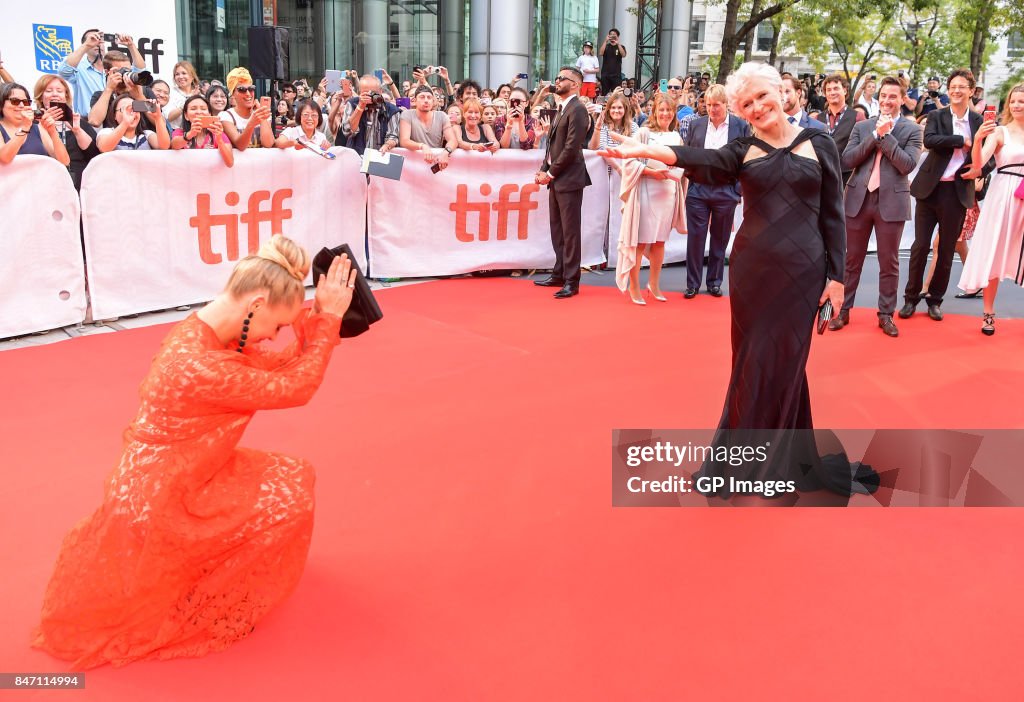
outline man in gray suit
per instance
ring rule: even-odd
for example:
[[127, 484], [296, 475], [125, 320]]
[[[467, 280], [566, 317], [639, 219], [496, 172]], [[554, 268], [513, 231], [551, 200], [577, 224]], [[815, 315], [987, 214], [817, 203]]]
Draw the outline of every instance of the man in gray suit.
[[872, 228], [875, 232], [878, 249], [879, 276], [878, 324], [884, 333], [893, 337], [898, 336], [898, 330], [893, 322], [899, 278], [898, 248], [905, 222], [911, 218], [910, 185], [907, 176], [915, 168], [922, 149], [922, 135], [920, 127], [913, 121], [901, 117], [901, 106], [906, 93], [904, 87], [896, 78], [887, 77], [882, 80], [879, 95], [879, 116], [856, 124], [841, 159], [842, 169], [854, 169], [845, 194], [847, 249], [845, 272], [845, 296], [843, 308], [830, 324], [830, 329], [837, 330], [850, 323], [849, 310], [853, 305]]

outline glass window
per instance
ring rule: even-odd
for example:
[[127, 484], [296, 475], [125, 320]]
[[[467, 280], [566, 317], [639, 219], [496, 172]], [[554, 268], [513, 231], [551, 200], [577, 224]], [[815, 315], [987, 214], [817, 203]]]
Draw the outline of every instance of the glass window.
[[1024, 35], [1019, 31], [1013, 31], [1009, 33], [1007, 43], [1008, 57], [1013, 58], [1017, 58], [1024, 57]]
[[770, 52], [773, 34], [774, 30], [773, 25], [769, 22], [763, 22], [757, 26], [756, 33], [756, 43], [755, 47], [757, 52]]
[[706, 22], [704, 18], [692, 20], [690, 33], [690, 45], [692, 50], [703, 51], [704, 49], [705, 34]]
[[[532, 60], [533, 72], [530, 83], [531, 87], [538, 78], [551, 80], [562, 65], [573, 65], [582, 53], [582, 46], [585, 41], [595, 42], [595, 55], [599, 47], [598, 22], [599, 0], [533, 0], [532, 12], [533, 16]], [[624, 62], [623, 69], [628, 71]]]

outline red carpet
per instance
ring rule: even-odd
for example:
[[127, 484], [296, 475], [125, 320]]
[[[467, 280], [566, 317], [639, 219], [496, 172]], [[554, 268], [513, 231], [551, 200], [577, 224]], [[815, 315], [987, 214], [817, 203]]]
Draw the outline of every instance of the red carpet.
[[[586, 287], [574, 301], [559, 301], [525, 281], [460, 279], [382, 291], [385, 322], [337, 349], [324, 386], [307, 408], [257, 415], [244, 444], [304, 456], [318, 468], [317, 524], [307, 570], [297, 592], [243, 643], [202, 659], [136, 664], [87, 672], [87, 690], [60, 695], [77, 700], [570, 700], [681, 699], [798, 700], [1019, 699], [1018, 642], [1023, 619], [1022, 511], [989, 509], [817, 509], [611, 509], [609, 449], [613, 427], [698, 428], [717, 424], [728, 375], [728, 301], [704, 297], [636, 308], [611, 289]], [[167, 327], [152, 327], [2, 354], [4, 485], [0, 506], [5, 603], [0, 608], [0, 672], [64, 671], [65, 664], [26, 647], [61, 536], [100, 501], [102, 483], [118, 457], [121, 431], [134, 415], [137, 386]], [[816, 339], [809, 367], [816, 425], [835, 428], [915, 427], [1018, 428], [1024, 425], [1023, 321], [999, 321], [995, 338], [981, 336], [978, 319], [949, 316], [940, 325], [921, 315], [900, 324], [900, 339], [883, 337], [870, 310], [856, 310], [850, 328]], [[51, 698], [59, 693], [0, 692], [0, 698]]]

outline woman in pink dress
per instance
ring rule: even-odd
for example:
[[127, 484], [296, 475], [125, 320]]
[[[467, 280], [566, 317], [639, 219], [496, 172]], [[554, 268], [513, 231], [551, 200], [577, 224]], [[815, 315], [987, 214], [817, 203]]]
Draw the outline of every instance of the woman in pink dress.
[[[1024, 285], [1024, 201], [1015, 194], [1024, 178], [1024, 83], [1019, 83], [1010, 90], [1001, 121], [1003, 126], [996, 126], [995, 121], [986, 121], [978, 131], [973, 145], [972, 164], [984, 164], [995, 154], [997, 170], [993, 176], [985, 203], [977, 222], [970, 254], [965, 264], [959, 284], [960, 288], [968, 291], [983, 288], [984, 310], [982, 332], [990, 336], [994, 334], [994, 305], [999, 279], [1013, 279], [1019, 285]], [[963, 178], [975, 178], [980, 176], [980, 169], [973, 167]]]
[[[122, 458], [107, 482], [101, 507], [74, 527], [64, 541], [46, 592], [33, 644], [81, 670], [109, 663], [118, 666], [137, 660], [197, 656], [222, 649], [250, 634], [261, 617], [293, 590], [303, 571], [313, 526], [313, 467], [299, 458], [237, 447], [255, 411], [305, 405], [319, 386], [334, 347], [339, 343], [339, 325], [351, 300], [356, 274], [345, 257], [336, 258], [319, 282], [311, 311], [302, 307], [309, 258], [303, 248], [276, 234], [257, 253], [238, 262], [225, 290], [215, 300], [174, 327], [164, 341], [140, 389], [141, 405], [135, 420], [125, 432]], [[293, 323], [298, 341], [282, 352], [261, 349], [257, 344]]]

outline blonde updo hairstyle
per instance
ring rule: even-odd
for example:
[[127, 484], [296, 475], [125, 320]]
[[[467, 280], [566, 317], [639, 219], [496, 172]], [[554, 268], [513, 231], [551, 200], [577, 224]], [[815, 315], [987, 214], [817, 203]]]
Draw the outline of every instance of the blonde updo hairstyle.
[[227, 284], [226, 291], [236, 299], [257, 291], [268, 291], [268, 305], [289, 305], [302, 302], [305, 296], [304, 281], [310, 269], [310, 259], [306, 251], [296, 243], [280, 234], [275, 234], [261, 246], [258, 252], [241, 260], [235, 267]]
[[760, 62], [748, 62], [743, 64], [727, 78], [725, 89], [728, 100], [729, 109], [734, 114], [739, 114], [739, 107], [740, 95], [746, 92], [752, 82], [756, 80], [763, 80], [778, 92], [777, 97], [781, 110], [783, 83], [780, 73], [773, 66]]

